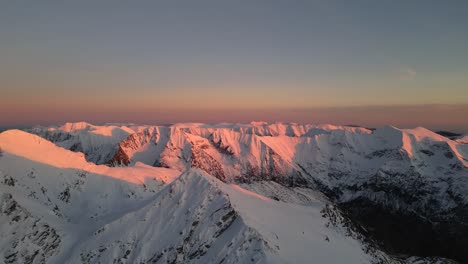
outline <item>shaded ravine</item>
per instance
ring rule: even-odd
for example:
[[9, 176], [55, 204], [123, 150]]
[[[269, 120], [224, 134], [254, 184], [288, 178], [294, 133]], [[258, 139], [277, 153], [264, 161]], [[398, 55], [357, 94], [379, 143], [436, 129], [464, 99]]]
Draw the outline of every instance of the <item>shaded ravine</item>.
[[426, 257], [442, 257], [458, 261], [462, 263], [468, 263], [468, 252], [465, 247], [468, 245], [468, 208], [462, 208], [452, 214], [459, 215], [458, 219], [453, 217], [449, 218], [438, 217], [438, 219], [430, 221], [430, 220], [413, 212], [407, 212], [400, 210], [392, 210], [367, 199], [361, 198], [348, 202], [339, 204], [339, 206], [352, 221], [365, 228], [365, 235], [372, 240], [377, 242], [382, 249], [386, 252], [393, 255], [421, 256]]

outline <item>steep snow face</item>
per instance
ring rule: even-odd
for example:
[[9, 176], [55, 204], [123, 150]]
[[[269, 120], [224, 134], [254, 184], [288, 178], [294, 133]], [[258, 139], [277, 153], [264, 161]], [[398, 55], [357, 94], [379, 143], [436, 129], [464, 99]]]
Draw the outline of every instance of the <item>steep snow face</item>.
[[[328, 219], [322, 216], [322, 210], [326, 205], [318, 199], [310, 200], [306, 206], [287, 204], [270, 199], [257, 193], [246, 190], [237, 185], [227, 186], [223, 185], [223, 189], [228, 195], [233, 205], [247, 224], [257, 230], [273, 249], [275, 254], [271, 258], [277, 259], [279, 263], [309, 263], [312, 259], [319, 263], [365, 263], [376, 261], [375, 256], [370, 256], [364, 253], [363, 245], [357, 240], [344, 236], [346, 232], [343, 227], [332, 227]], [[293, 224], [285, 226], [288, 222]], [[337, 250], [341, 253], [336, 254]]]

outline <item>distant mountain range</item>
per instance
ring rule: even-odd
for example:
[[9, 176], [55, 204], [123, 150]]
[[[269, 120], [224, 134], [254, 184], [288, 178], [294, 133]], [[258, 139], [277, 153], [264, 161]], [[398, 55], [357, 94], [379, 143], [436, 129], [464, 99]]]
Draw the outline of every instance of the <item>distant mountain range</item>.
[[355, 126], [309, 125], [286, 123], [216, 124], [187, 123], [164, 126], [129, 125], [117, 124], [100, 126], [79, 122], [56, 127], [35, 127], [24, 131], [8, 130], [0, 133], [0, 260], [7, 263], [458, 263], [468, 262], [468, 164], [468, 137], [441, 132], [435, 133], [424, 128], [400, 129], [390, 126], [374, 129]]

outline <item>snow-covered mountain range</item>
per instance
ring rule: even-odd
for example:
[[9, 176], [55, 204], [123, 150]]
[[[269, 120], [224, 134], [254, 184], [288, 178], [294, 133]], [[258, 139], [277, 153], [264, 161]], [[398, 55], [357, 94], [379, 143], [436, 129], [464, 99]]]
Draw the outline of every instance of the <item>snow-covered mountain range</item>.
[[214, 125], [191, 123], [160, 126], [114, 124], [101, 126], [81, 122], [55, 127], [35, 127], [26, 131], [8, 130], [0, 134], [0, 261], [7, 263], [434, 263], [467, 262], [468, 228], [468, 146], [462, 139], [452, 140], [423, 128], [401, 129], [389, 126], [373, 130], [354, 126], [310, 125], [254, 122], [250, 124], [222, 124]]

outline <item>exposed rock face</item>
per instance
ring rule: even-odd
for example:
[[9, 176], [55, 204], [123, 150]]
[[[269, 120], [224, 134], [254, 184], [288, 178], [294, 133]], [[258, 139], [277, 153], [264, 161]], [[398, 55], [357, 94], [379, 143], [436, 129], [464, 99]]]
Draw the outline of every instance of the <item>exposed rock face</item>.
[[221, 164], [215, 159], [205, 152], [204, 152], [202, 147], [193, 147], [192, 150], [191, 162], [190, 166], [194, 168], [199, 168], [205, 171], [214, 176], [220, 180], [224, 182], [226, 182], [226, 178], [225, 177], [223, 168]]
[[112, 166], [123, 165], [127, 166], [130, 165], [131, 160], [130, 159], [125, 152], [121, 146], [120, 145], [118, 150], [110, 161], [107, 162], [108, 165]]
[[0, 196], [0, 233], [2, 234], [0, 244], [2, 247], [0, 256], [3, 263], [46, 263], [50, 257], [57, 253], [59, 250], [61, 239], [56, 230], [40, 219], [35, 217], [16, 202], [10, 193], [2, 193]]

